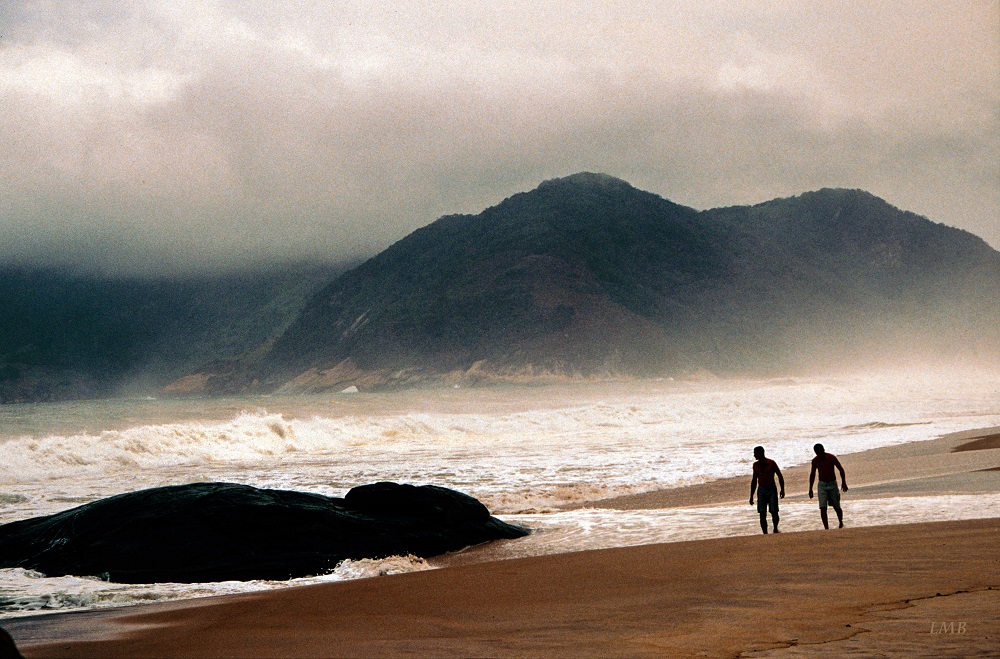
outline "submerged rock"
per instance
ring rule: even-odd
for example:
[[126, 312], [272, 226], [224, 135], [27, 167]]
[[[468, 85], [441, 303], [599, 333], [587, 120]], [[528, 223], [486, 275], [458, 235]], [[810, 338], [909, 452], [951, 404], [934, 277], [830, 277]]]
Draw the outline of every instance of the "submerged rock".
[[523, 537], [529, 531], [493, 518], [486, 507], [471, 496], [438, 486], [416, 486], [384, 482], [352, 488], [343, 499], [295, 491], [261, 489], [239, 484], [210, 482], [156, 488], [118, 495], [52, 515], [0, 525], [0, 567], [33, 569], [49, 576], [95, 576], [121, 583], [198, 582], [233, 580], [279, 580], [325, 573], [345, 559], [375, 558], [409, 554], [428, 557], [491, 540]]

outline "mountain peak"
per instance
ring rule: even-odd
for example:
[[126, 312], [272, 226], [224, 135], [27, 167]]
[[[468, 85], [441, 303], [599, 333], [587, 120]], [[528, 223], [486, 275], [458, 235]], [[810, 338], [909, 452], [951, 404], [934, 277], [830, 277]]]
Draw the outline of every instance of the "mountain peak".
[[568, 185], [592, 188], [609, 189], [633, 189], [633, 186], [624, 180], [602, 173], [584, 172], [580, 172], [564, 177], [550, 179], [542, 182], [538, 187], [538, 189], [554, 186], [564, 186]]
[[869, 204], [874, 204], [892, 208], [895, 210], [899, 210], [880, 197], [872, 193], [862, 189], [824, 187], [815, 191], [802, 193], [798, 198], [806, 199], [829, 200], [843, 202], [859, 202]]

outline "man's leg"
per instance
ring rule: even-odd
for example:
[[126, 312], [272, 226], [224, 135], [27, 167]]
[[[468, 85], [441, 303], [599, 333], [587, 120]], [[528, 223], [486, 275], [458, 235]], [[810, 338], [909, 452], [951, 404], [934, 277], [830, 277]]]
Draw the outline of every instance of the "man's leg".
[[839, 528], [843, 528], [843, 512], [840, 506], [840, 491], [834, 482], [831, 487], [825, 488], [823, 489], [827, 489], [826, 496], [827, 503], [834, 508], [838, 518]]
[[839, 524], [839, 528], [844, 528], [843, 519], [843, 512], [839, 505], [834, 505], [834, 509], [837, 515]]
[[825, 482], [820, 481], [817, 488], [818, 501], [822, 522], [825, 529], [829, 529], [828, 515], [827, 510], [828, 504], [829, 492], [824, 483]]
[[770, 503], [770, 509], [771, 515], [773, 522], [773, 532], [778, 533], [780, 532], [778, 528], [779, 520], [779, 509], [778, 498], [776, 494]]
[[762, 490], [758, 489], [757, 507], [759, 515], [761, 529], [764, 534], [768, 534], [767, 523], [767, 514], [769, 506], [772, 506], [770, 494], [767, 490]]

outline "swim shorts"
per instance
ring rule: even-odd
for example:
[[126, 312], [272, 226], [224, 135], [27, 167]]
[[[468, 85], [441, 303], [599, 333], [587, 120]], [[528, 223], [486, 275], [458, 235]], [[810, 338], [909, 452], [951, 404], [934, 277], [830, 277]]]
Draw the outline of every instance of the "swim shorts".
[[839, 508], [840, 502], [840, 492], [836, 481], [825, 482], [819, 480], [817, 489], [818, 499], [820, 508], [826, 508], [829, 504]]
[[758, 488], [757, 493], [757, 509], [759, 514], [766, 514], [769, 508], [772, 515], [778, 513], [778, 491], [775, 489], [770, 489]]

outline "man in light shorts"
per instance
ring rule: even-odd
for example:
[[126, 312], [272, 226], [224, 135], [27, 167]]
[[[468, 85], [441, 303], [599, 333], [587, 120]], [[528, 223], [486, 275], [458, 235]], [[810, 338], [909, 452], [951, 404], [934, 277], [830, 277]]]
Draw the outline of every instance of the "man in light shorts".
[[[813, 486], [818, 471], [819, 479], [817, 491], [821, 518], [825, 529], [829, 529], [829, 524], [827, 510], [828, 505], [833, 507], [837, 515], [840, 529], [844, 527], [842, 510], [840, 506], [840, 491], [847, 492], [848, 488], [845, 472], [837, 457], [826, 452], [822, 444], [817, 443], [813, 448], [817, 456], [813, 458], [809, 482], [809, 499], [813, 498]], [[836, 480], [835, 468], [840, 471], [841, 485], [839, 491]]]

